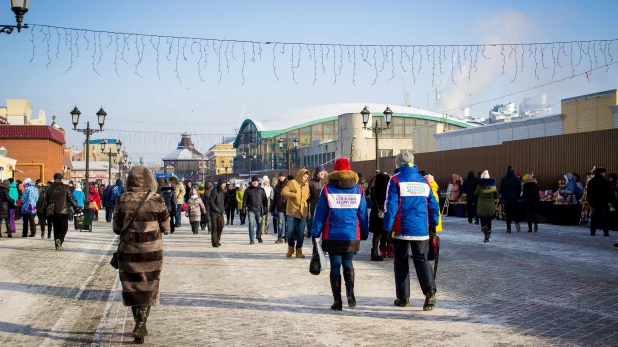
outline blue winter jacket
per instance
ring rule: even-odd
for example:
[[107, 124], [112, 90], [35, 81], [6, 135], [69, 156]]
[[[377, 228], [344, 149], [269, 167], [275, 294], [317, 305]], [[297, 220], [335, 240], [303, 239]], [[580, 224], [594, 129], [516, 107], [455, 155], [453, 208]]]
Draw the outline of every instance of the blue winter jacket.
[[72, 194], [74, 200], [76, 201], [78, 208], [83, 208], [84, 206], [85, 195], [83, 191], [81, 190], [74, 190]]
[[39, 193], [33, 182], [28, 182], [25, 186], [21, 201], [21, 214], [36, 214], [37, 212], [36, 206], [39, 198]]
[[332, 253], [343, 253], [358, 252], [361, 239], [368, 239], [368, 221], [366, 205], [362, 188], [357, 184], [358, 176], [355, 172], [347, 170], [345, 171], [336, 171], [328, 175], [327, 184], [323, 188], [318, 199], [311, 230], [312, 236], [316, 238], [322, 236], [322, 246], [324, 251]]
[[391, 177], [388, 185], [385, 206], [385, 212], [383, 225], [383, 229], [387, 231], [394, 231], [396, 239], [413, 240], [425, 240], [429, 239], [428, 232], [428, 225], [433, 226], [437, 226], [439, 219], [439, 205], [426, 179], [418, 173], [417, 167], [412, 167], [405, 165], [395, 170], [395, 175]]

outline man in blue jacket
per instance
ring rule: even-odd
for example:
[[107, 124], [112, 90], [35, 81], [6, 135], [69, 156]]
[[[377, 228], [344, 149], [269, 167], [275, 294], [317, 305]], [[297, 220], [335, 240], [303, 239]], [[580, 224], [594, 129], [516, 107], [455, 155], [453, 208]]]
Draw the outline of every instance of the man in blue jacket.
[[116, 202], [119, 197], [123, 194], [124, 188], [122, 179], [117, 179], [115, 186], [108, 187], [109, 193], [109, 201], [105, 201], [105, 192], [104, 196], [106, 215], [106, 220], [109, 224], [112, 220]]
[[414, 165], [414, 156], [406, 151], [398, 154], [395, 160], [396, 167], [395, 174], [389, 181], [386, 199], [383, 229], [390, 233], [394, 232], [395, 257], [394, 264], [397, 300], [393, 303], [397, 306], [404, 307], [409, 307], [410, 287], [409, 260], [408, 255], [411, 247], [413, 261], [420, 286], [426, 298], [423, 308], [424, 312], [433, 310], [436, 300], [435, 294], [436, 290], [433, 271], [427, 260], [429, 245], [429, 238], [428, 225], [434, 227], [438, 224], [439, 216], [439, 206], [426, 179], [418, 173], [418, 169]]

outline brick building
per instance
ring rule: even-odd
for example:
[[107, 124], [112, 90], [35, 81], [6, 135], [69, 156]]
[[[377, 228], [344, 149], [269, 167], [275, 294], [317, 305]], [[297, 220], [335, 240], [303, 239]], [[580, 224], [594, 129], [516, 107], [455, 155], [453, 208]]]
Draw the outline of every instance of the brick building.
[[15, 179], [23, 180], [28, 177], [34, 180], [41, 178], [45, 180], [52, 180], [54, 173], [63, 172], [65, 139], [61, 132], [51, 126], [41, 125], [0, 125], [0, 146], [4, 146], [8, 151], [11, 157], [17, 160]]

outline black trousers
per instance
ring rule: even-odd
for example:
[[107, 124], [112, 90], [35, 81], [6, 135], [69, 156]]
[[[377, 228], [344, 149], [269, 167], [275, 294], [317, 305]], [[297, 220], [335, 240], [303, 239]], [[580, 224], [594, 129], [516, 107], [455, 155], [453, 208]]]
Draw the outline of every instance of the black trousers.
[[608, 234], [609, 230], [609, 217], [610, 211], [609, 204], [601, 207], [590, 207], [590, 234], [595, 236], [596, 229], [602, 227], [604, 234]]
[[504, 208], [505, 208], [506, 219], [507, 229], [511, 229], [511, 224], [512, 222], [519, 223], [519, 219], [517, 215], [517, 207], [516, 205], [510, 206], [506, 206], [505, 204]]
[[176, 226], [175, 219], [176, 215], [174, 212], [173, 215], [170, 211], [170, 232], [173, 233], [175, 232], [175, 228]]
[[527, 222], [529, 230], [531, 231], [533, 223], [536, 227], [538, 224], [538, 222], [536, 210], [527, 210], [526, 213], [527, 218]]
[[112, 222], [113, 217], [113, 213], [115, 208], [115, 206], [113, 205], [105, 208], [105, 214], [106, 222], [108, 222], [108, 223]]
[[56, 214], [52, 216], [53, 229], [54, 233], [54, 240], [60, 240], [63, 244], [68, 228], [69, 216], [62, 214]]
[[411, 249], [413, 263], [416, 271], [417, 277], [423, 293], [426, 294], [430, 287], [436, 288], [433, 271], [431, 266], [427, 259], [429, 244], [429, 240], [417, 241], [411, 241], [394, 239], [395, 251], [394, 267], [396, 287], [396, 295], [398, 299], [409, 299], [410, 295], [410, 281], [409, 254]]
[[199, 232], [200, 224], [199, 220], [194, 222], [190, 222], [191, 228], [193, 233], [196, 234]]
[[211, 236], [212, 246], [219, 245], [223, 227], [223, 223], [222, 216], [217, 214], [211, 214]]
[[474, 201], [468, 201], [467, 204], [467, 215], [469, 223], [472, 223], [473, 219], [476, 215], [476, 202]]
[[225, 209], [226, 215], [228, 222], [233, 223], [235, 214], [235, 208], [233, 207], [226, 207]]
[[45, 213], [38, 213], [37, 216], [38, 217], [39, 225], [42, 235], [46, 234], [45, 233], [46, 220], [47, 220]]
[[480, 217], [480, 221], [481, 227], [487, 227], [489, 231], [491, 231], [492, 225], [492, 221], [493, 217]]
[[30, 235], [34, 236], [35, 234], [36, 236], [36, 225], [35, 220], [36, 214], [24, 214], [22, 215], [23, 219], [23, 223], [22, 236], [27, 236], [28, 234], [28, 229], [30, 229]]
[[[8, 235], [10, 235], [10, 218], [4, 218], [7, 234]], [[2, 219], [0, 219], [0, 233], [1, 235], [2, 225]]]

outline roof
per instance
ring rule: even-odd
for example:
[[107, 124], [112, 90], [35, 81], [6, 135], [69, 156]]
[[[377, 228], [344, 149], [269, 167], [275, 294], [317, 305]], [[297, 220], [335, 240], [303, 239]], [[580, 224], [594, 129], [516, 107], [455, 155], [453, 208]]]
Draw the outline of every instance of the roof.
[[162, 158], [162, 160], [166, 161], [177, 160], [190, 160], [203, 159], [203, 155], [198, 151], [193, 148], [194, 149], [186, 148], [180, 148]]
[[574, 101], [586, 99], [596, 97], [603, 96], [601, 95], [616, 94], [618, 91], [618, 89], [613, 89], [607, 91], [599, 92], [591, 94], [583, 95], [580, 96], [563, 99], [562, 98], [561, 103], [569, 102]]
[[553, 114], [544, 116], [529, 118], [524, 118], [511, 121], [488, 124], [470, 128], [448, 131], [442, 133], [438, 133], [434, 135], [437, 138], [454, 136], [467, 133], [471, 134], [476, 133], [481, 133], [495, 129], [511, 128], [521, 126], [528, 126], [554, 122], [561, 122], [560, 114]]
[[0, 125], [0, 139], [22, 139], [26, 140], [31, 139], [48, 139], [63, 145], [66, 143], [64, 136], [58, 130], [47, 125]]
[[[89, 164], [89, 170], [92, 171], [107, 171], [109, 167], [107, 161], [90, 161]], [[85, 171], [86, 167], [86, 162], [84, 161], [72, 161], [72, 170], [75, 171]], [[113, 168], [112, 167], [112, 172], [118, 172], [118, 170]]]
[[[383, 116], [382, 112], [389, 106], [395, 117], [406, 117], [430, 120], [438, 122], [445, 121], [450, 124], [466, 128], [473, 126], [462, 120], [450, 117], [444, 118], [441, 114], [417, 108], [397, 105], [354, 103], [343, 103], [337, 104], [325, 105], [290, 111], [282, 115], [278, 115], [258, 121], [250, 119], [246, 119], [242, 124], [240, 130], [247, 124], [254, 124], [262, 138], [268, 138], [272, 137], [307, 126], [323, 122], [337, 120], [339, 115], [351, 113], [359, 113], [365, 106], [369, 109], [373, 116]], [[236, 147], [236, 140], [233, 145]]]

